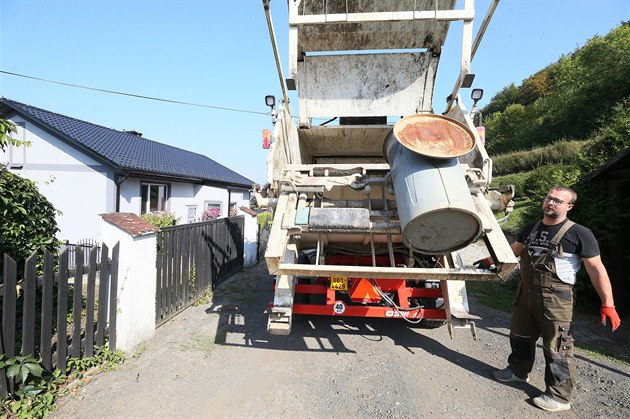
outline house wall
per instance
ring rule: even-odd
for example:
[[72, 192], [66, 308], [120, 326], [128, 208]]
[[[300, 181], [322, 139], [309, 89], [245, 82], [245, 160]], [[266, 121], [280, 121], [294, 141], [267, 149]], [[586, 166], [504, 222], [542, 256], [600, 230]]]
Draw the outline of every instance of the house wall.
[[120, 244], [118, 268], [118, 277], [117, 290], [109, 290], [116, 293], [117, 311], [116, 331], [117, 337], [117, 349], [131, 354], [141, 343], [150, 339], [155, 332], [156, 288], [156, 233], [147, 233], [140, 236], [134, 236], [115, 225], [101, 219], [102, 240], [112, 250], [116, 243]]
[[[10, 118], [17, 127], [17, 138], [29, 141], [32, 144], [28, 148], [20, 147], [0, 153], [0, 164], [7, 164], [11, 172], [35, 182], [39, 190], [62, 214], [56, 217], [60, 229], [57, 238], [75, 243], [82, 239], [100, 240], [101, 228], [101, 219], [98, 214], [112, 212], [115, 207], [115, 188], [112, 169], [82, 153], [33, 124], [19, 117]], [[12, 162], [9, 162], [9, 153], [12, 153]]]
[[229, 196], [230, 201], [234, 204], [240, 201], [249, 200], [249, 192], [233, 191], [229, 195], [227, 189], [190, 183], [157, 181], [148, 177], [142, 178], [129, 178], [120, 185], [120, 212], [129, 212], [137, 214], [141, 214], [141, 182], [161, 183], [170, 185], [170, 195], [167, 206], [169, 211], [179, 218], [179, 223], [187, 223], [189, 206], [196, 207], [195, 212], [194, 219], [200, 220], [204, 211], [206, 202], [218, 203], [221, 204], [222, 212], [221, 216], [228, 216], [229, 206], [227, 201]]
[[[83, 239], [101, 241], [101, 219], [99, 215], [116, 211], [116, 198], [117, 188], [115, 183], [114, 169], [80, 151], [46, 131], [18, 116], [9, 118], [17, 127], [16, 138], [31, 142], [29, 147], [10, 147], [4, 152], [0, 151], [0, 164], [5, 164], [13, 172], [36, 183], [40, 192], [62, 213], [56, 217], [59, 228], [58, 239], [75, 243]], [[181, 182], [167, 182], [149, 177], [131, 177], [123, 181], [120, 185], [119, 211], [141, 214], [141, 185], [143, 181], [154, 183], [168, 184], [170, 188], [170, 195], [167, 205], [169, 211], [179, 217], [179, 223], [189, 223], [189, 206], [196, 207], [192, 219], [200, 221], [207, 202], [220, 203], [222, 211], [221, 216], [229, 216], [229, 198], [232, 204], [250, 199], [249, 192], [235, 191], [229, 192], [224, 188]]]

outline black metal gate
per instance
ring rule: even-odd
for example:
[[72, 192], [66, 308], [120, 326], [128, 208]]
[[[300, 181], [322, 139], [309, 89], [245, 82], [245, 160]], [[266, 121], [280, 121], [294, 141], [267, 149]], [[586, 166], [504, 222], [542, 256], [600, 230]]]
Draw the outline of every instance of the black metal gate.
[[160, 326], [203, 296], [209, 287], [213, 288], [223, 280], [242, 270], [244, 253], [244, 216], [238, 216], [197, 223], [162, 228], [157, 237], [157, 275], [156, 310], [156, 327]]

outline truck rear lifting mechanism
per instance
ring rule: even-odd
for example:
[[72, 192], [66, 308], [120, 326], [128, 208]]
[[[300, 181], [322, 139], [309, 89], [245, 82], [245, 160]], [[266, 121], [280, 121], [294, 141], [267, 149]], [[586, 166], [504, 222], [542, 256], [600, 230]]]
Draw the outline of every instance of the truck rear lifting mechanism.
[[[270, 304], [268, 333], [284, 335], [290, 333], [293, 314], [395, 318], [432, 328], [446, 324], [452, 337], [454, 327], [469, 327], [475, 337], [474, 316], [469, 313], [465, 281], [504, 280], [518, 264], [494, 214], [511, 211], [514, 187], [490, 188], [493, 164], [458, 94], [460, 88], [472, 86], [471, 60], [498, 1], [493, 2], [473, 42], [472, 25], [475, 13], [472, 0], [464, 0], [462, 9], [456, 9], [456, 0], [431, 0], [372, 2], [337, 0], [289, 0], [289, 70], [285, 80], [277, 50], [269, 0], [263, 0], [283, 94], [277, 110], [272, 96], [265, 99], [272, 110], [274, 130], [268, 139], [268, 183], [254, 190], [258, 207], [273, 209], [274, 216], [265, 258], [270, 274], [275, 275], [274, 303]], [[458, 77], [444, 113], [435, 115], [432, 104], [435, 78], [446, 35], [452, 21], [463, 21], [462, 54]], [[288, 90], [297, 90], [300, 115], [294, 119], [288, 100]], [[491, 268], [476, 266], [475, 261], [490, 254], [493, 262]]]

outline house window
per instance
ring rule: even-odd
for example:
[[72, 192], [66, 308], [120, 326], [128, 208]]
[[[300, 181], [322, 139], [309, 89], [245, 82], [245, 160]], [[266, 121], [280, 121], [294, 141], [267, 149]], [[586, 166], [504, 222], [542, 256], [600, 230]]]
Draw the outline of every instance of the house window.
[[195, 221], [197, 209], [197, 206], [187, 206], [187, 222], [190, 223], [194, 223]]
[[218, 208], [220, 211], [222, 207], [222, 203], [218, 201], [205, 201], [204, 204], [204, 206], [207, 211], [207, 209]]
[[142, 183], [142, 199], [141, 214], [162, 211], [167, 211], [168, 185], [162, 184], [156, 184]]
[[204, 221], [213, 219], [221, 217], [222, 213], [222, 203], [219, 201], [204, 201], [204, 212], [202, 218]]

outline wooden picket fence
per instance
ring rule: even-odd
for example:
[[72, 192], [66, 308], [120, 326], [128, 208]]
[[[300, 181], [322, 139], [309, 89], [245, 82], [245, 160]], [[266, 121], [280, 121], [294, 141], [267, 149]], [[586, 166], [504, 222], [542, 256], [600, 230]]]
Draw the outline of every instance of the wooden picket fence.
[[[37, 274], [38, 252], [33, 253], [24, 263], [23, 278], [18, 278], [17, 262], [8, 255], [4, 255], [3, 279], [0, 290], [1, 303], [0, 348], [6, 359], [19, 355], [25, 356], [30, 355], [41, 360], [44, 370], [53, 371], [56, 367], [66, 374], [68, 358], [85, 358], [93, 356], [95, 347], [104, 345], [107, 340], [109, 350], [114, 351], [116, 347], [116, 292], [110, 292], [117, 289], [119, 244], [114, 245], [110, 261], [108, 248], [104, 243], [100, 251], [100, 261], [96, 258], [100, 250], [95, 246], [89, 251], [88, 264], [84, 264], [83, 250], [77, 247], [76, 268], [69, 270], [69, 251], [64, 251], [59, 257], [57, 266], [53, 254], [45, 249], [43, 253], [43, 270], [41, 276]], [[15, 383], [7, 379], [5, 370], [0, 370], [0, 397], [14, 391]]]
[[156, 327], [159, 327], [195, 302], [210, 288], [214, 288], [222, 281], [242, 270], [244, 258], [244, 216], [237, 216], [198, 223], [186, 224], [161, 228], [157, 235], [157, 256], [156, 311]]

